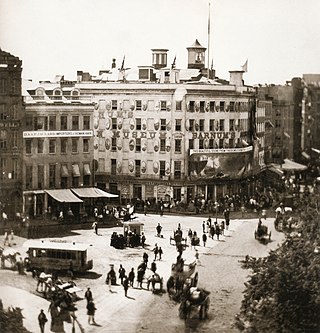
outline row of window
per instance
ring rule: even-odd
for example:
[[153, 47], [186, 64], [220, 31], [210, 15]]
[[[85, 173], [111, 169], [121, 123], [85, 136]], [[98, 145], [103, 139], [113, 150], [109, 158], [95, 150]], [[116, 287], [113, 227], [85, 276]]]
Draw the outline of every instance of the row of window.
[[[167, 176], [169, 176], [171, 172], [170, 167], [170, 165], [168, 169], [168, 162], [164, 161], [165, 160], [160, 160], [159, 163], [159, 170], [160, 178]], [[182, 174], [182, 170], [181, 169], [182, 165], [181, 161], [174, 161], [174, 176], [173, 174], [174, 179], [181, 179]], [[135, 177], [138, 177], [137, 178], [141, 177], [141, 172], [145, 172], [147, 170], [142, 170], [141, 167], [141, 161], [139, 160], [135, 160], [134, 163]], [[111, 159], [111, 175], [115, 175], [120, 174], [122, 173], [117, 170], [117, 160], [115, 159]]]
[[[58, 180], [59, 182], [59, 188], [80, 187], [80, 182], [82, 179], [82, 183], [85, 187], [91, 185], [91, 175], [85, 173], [85, 168], [83, 171], [81, 180], [80, 172], [73, 173], [69, 177], [69, 173], [65, 173], [67, 169], [64, 168], [67, 166], [63, 165], [59, 166], [60, 168], [60, 173], [58, 173], [58, 169], [58, 165], [54, 164], [49, 164], [49, 176], [47, 182], [45, 177], [46, 171], [44, 165], [26, 165], [26, 173], [25, 180], [26, 184], [26, 189], [33, 189], [35, 184], [35, 188], [39, 189], [50, 188], [56, 188]], [[73, 164], [78, 168], [79, 166], [77, 164]]]
[[[90, 116], [86, 115], [81, 117], [77, 115], [72, 116], [62, 115], [60, 117], [53, 115], [48, 116], [39, 116], [35, 117], [29, 116], [26, 117], [26, 130], [47, 130], [51, 131], [56, 130], [91, 130], [90, 121]], [[80, 120], [83, 122], [80, 124]]]
[[[229, 125], [227, 128], [226, 124], [227, 120], [225, 119], [188, 119], [186, 122], [188, 131], [233, 131], [242, 129], [246, 130], [248, 122], [248, 119], [229, 119]], [[140, 118], [135, 118], [131, 129], [134, 129], [138, 131], [144, 130], [151, 129], [151, 121], [155, 121], [152, 119], [143, 120]], [[159, 125], [159, 130], [164, 131], [171, 130], [170, 121], [161, 117]], [[117, 130], [122, 128], [122, 121], [117, 118], [111, 118], [111, 130]], [[174, 131], [182, 131], [182, 119], [175, 119]]]
[[[32, 154], [33, 142], [36, 140], [35, 149], [36, 147], [36, 153], [41, 154], [47, 153], [52, 154], [57, 154], [57, 141], [60, 142], [60, 154], [67, 154], [70, 150], [72, 154], [73, 153], [79, 153], [79, 143], [82, 139], [82, 153], [89, 153], [90, 149], [90, 139], [84, 138], [81, 139], [77, 138], [58, 138], [60, 139], [51, 138], [47, 140], [48, 144], [45, 148], [45, 139], [39, 138], [38, 139], [25, 139], [25, 154]], [[71, 141], [71, 148], [70, 145], [70, 139]]]
[[76, 258], [76, 253], [68, 251], [59, 250], [55, 250], [47, 249], [49, 250], [40, 249], [34, 250], [33, 248], [32, 252], [32, 256], [35, 257], [44, 257], [58, 259], [75, 260]]
[[[248, 111], [249, 106], [248, 102], [243, 102], [231, 101], [227, 103], [226, 101], [188, 101], [186, 105], [187, 110], [191, 112], [214, 112], [225, 111], [229, 112]], [[170, 111], [172, 106], [170, 101], [160, 100], [162, 101], [150, 101], [136, 100], [132, 101], [126, 100], [120, 101], [116, 100], [106, 101], [106, 109], [109, 110], [141, 111], [141, 110], [145, 111], [149, 109], [151, 102], [156, 104], [150, 109], [157, 111]], [[175, 111], [182, 111], [182, 101], [175, 101]]]

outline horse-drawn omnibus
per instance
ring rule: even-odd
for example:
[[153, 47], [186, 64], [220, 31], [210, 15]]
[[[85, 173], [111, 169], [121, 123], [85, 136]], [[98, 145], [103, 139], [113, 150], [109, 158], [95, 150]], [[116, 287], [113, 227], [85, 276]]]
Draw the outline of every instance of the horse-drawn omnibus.
[[71, 242], [67, 242], [59, 240], [29, 240], [24, 243], [24, 247], [28, 247], [27, 254], [28, 252], [27, 264], [29, 270], [39, 270], [48, 272], [53, 271], [67, 271], [71, 270], [74, 272], [84, 272], [93, 268], [93, 261], [87, 259], [87, 251], [88, 245], [86, 244]]

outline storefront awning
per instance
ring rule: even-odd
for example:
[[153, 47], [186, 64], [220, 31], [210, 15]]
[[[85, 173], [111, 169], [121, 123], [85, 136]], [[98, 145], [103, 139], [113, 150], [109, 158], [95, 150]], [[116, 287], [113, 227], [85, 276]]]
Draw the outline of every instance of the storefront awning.
[[118, 197], [118, 195], [109, 193], [97, 188], [93, 187], [88, 187], [90, 188], [72, 188], [71, 190], [78, 196], [82, 198], [114, 198]]
[[273, 165], [269, 165], [267, 169], [268, 170], [280, 176], [284, 175], [283, 174], [283, 171], [279, 168]]
[[73, 177], [80, 177], [80, 172], [79, 165], [77, 164], [73, 164], [72, 167], [72, 173]]
[[54, 190], [45, 190], [45, 192], [49, 194], [52, 198], [60, 202], [77, 203], [83, 202], [83, 201], [72, 193], [70, 189], [56, 189]]
[[284, 163], [281, 165], [281, 169], [283, 170], [290, 171], [302, 171], [307, 169], [307, 166], [298, 163], [288, 159], [284, 159]]

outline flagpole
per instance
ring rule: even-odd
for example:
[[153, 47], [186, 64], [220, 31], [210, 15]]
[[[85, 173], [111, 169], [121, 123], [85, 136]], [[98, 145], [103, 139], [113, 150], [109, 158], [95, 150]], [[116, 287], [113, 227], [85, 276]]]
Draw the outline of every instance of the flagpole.
[[207, 63], [207, 79], [211, 78], [210, 77], [209, 72], [210, 74], [210, 67], [209, 69], [210, 59], [210, 3], [209, 1], [209, 5], [208, 22], [208, 49], [207, 60], [208, 58]]

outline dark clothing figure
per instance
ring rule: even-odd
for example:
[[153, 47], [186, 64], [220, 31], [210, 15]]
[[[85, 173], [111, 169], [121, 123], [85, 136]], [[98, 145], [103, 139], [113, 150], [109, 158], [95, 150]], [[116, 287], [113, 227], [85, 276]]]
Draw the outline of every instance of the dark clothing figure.
[[95, 309], [95, 305], [93, 301], [91, 300], [87, 305], [87, 311], [88, 319], [88, 323], [96, 324], [95, 321], [94, 317], [96, 308]]
[[220, 227], [217, 223], [215, 230], [216, 236], [217, 236], [217, 240], [219, 240], [219, 235], [220, 237], [221, 231]]
[[154, 256], [154, 260], [158, 259], [157, 258], [157, 257], [159, 250], [157, 245], [156, 244], [154, 250], [153, 248]]
[[226, 208], [224, 211], [224, 215], [226, 226], [227, 231], [230, 223], [230, 212], [229, 208]]
[[207, 236], [205, 233], [203, 233], [202, 238], [204, 246], [205, 247], [206, 246]]
[[113, 265], [107, 275], [106, 282], [106, 284], [109, 284], [109, 281], [111, 285], [116, 285], [116, 272], [114, 270]]
[[48, 321], [46, 316], [42, 309], [41, 308], [40, 314], [38, 316], [38, 320], [40, 328], [41, 333], [44, 333], [45, 325], [47, 321]]
[[134, 283], [135, 276], [134, 269], [135, 268], [132, 268], [128, 275], [128, 278], [130, 286], [133, 287]]
[[144, 251], [143, 258], [144, 263], [145, 261], [146, 267], [148, 263], [148, 254], [145, 252]]
[[141, 240], [141, 244], [144, 249], [146, 238], [144, 234], [145, 233], [142, 233]]
[[161, 247], [159, 247], [158, 252], [159, 256], [159, 260], [163, 259], [162, 258], [163, 251]]
[[145, 270], [141, 267], [139, 269], [138, 267], [137, 277], [138, 285], [141, 289], [142, 287], [142, 283], [145, 272]]
[[91, 291], [90, 288], [87, 288], [87, 291], [85, 293], [85, 297], [87, 301], [87, 305], [93, 298], [93, 296]]
[[206, 225], [204, 220], [202, 224], [203, 233], [207, 232], [206, 231]]
[[162, 228], [159, 222], [156, 228], [158, 238], [159, 237], [161, 237], [161, 234]]
[[127, 293], [129, 286], [129, 281], [126, 275], [123, 277], [123, 284], [122, 282], [124, 289], [125, 295], [127, 298]]
[[210, 227], [210, 235], [213, 240], [215, 233], [215, 229], [213, 225]]
[[121, 281], [121, 284], [123, 284], [123, 280], [125, 276], [125, 272], [126, 272], [124, 268], [123, 268], [121, 264], [120, 263], [119, 273], [119, 277]]
[[155, 273], [157, 269], [157, 267], [155, 262], [154, 260], [151, 264], [151, 271]]

